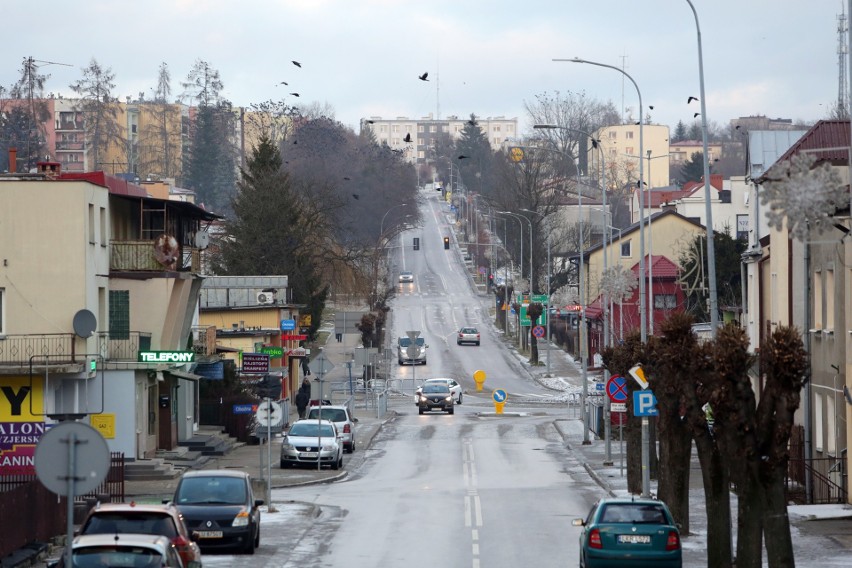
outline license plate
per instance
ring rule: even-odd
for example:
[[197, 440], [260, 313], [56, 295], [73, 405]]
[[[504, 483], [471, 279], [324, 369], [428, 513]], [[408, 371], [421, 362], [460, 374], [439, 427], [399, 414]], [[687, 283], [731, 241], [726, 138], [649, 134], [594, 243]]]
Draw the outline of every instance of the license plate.
[[198, 538], [223, 538], [223, 532], [221, 531], [198, 531]]
[[317, 452], [301, 452], [299, 457], [306, 458], [316, 458], [317, 456]]
[[649, 535], [619, 535], [618, 540], [620, 543], [639, 544], [649, 544], [651, 539]]

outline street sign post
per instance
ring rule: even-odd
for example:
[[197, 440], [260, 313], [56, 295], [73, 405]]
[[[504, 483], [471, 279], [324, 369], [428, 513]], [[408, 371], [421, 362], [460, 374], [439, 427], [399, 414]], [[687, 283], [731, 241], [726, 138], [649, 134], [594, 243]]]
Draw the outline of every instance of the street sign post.
[[627, 383], [625, 378], [620, 375], [613, 375], [606, 381], [606, 391], [609, 398], [612, 403], [626, 403], [628, 398], [627, 389], [626, 390]]

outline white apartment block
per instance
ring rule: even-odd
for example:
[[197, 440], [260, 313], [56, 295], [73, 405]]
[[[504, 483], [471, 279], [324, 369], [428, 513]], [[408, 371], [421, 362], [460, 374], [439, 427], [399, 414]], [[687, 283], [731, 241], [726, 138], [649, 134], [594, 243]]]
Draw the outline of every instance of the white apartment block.
[[[423, 163], [434, 157], [434, 148], [448, 141], [454, 143], [459, 139], [470, 118], [466, 117], [462, 118], [452, 115], [442, 119], [435, 119], [431, 113], [427, 116], [419, 119], [404, 117], [390, 119], [374, 116], [361, 120], [360, 129], [371, 128], [379, 144], [387, 144], [392, 150], [401, 151], [410, 163]], [[506, 140], [516, 138], [518, 134], [518, 118], [497, 117], [476, 117], [477, 124], [485, 134], [493, 150], [499, 150]]]

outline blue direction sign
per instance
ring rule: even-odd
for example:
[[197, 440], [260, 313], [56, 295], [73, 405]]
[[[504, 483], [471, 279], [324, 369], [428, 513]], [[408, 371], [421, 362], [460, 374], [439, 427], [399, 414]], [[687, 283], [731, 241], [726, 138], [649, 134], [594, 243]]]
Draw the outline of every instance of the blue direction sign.
[[506, 401], [507, 397], [507, 392], [503, 389], [497, 388], [492, 393], [492, 397], [495, 402], [501, 403]]
[[233, 404], [233, 414], [251, 414], [255, 411], [256, 405], [250, 403], [246, 404]]
[[653, 416], [657, 416], [658, 412], [656, 405], [657, 401], [652, 392], [652, 391], [646, 389], [641, 391], [634, 391], [633, 396], [633, 405], [634, 415], [638, 417]]
[[287, 330], [294, 330], [296, 327], [296, 321], [293, 319], [285, 319], [281, 320], [281, 326], [280, 328], [282, 331]]
[[626, 379], [620, 375], [613, 375], [608, 380], [606, 384], [606, 392], [611, 401], [615, 403], [626, 403], [628, 396], [626, 387], [627, 383]]

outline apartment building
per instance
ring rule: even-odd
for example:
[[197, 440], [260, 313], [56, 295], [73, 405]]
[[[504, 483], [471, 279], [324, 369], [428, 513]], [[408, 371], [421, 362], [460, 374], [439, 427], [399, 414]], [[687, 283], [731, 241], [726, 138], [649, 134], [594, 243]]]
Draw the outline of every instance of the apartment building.
[[[374, 116], [361, 120], [360, 125], [361, 130], [368, 128], [374, 133], [378, 144], [387, 144], [391, 149], [402, 152], [409, 162], [423, 164], [435, 156], [434, 149], [448, 143], [455, 143], [461, 136], [462, 132], [469, 121], [470, 117], [460, 118], [454, 115], [435, 119], [431, 113], [427, 116], [417, 119], [402, 117], [390, 119]], [[499, 150], [507, 139], [518, 137], [518, 118], [496, 117], [477, 117], [476, 122], [487, 138], [493, 151]]]

